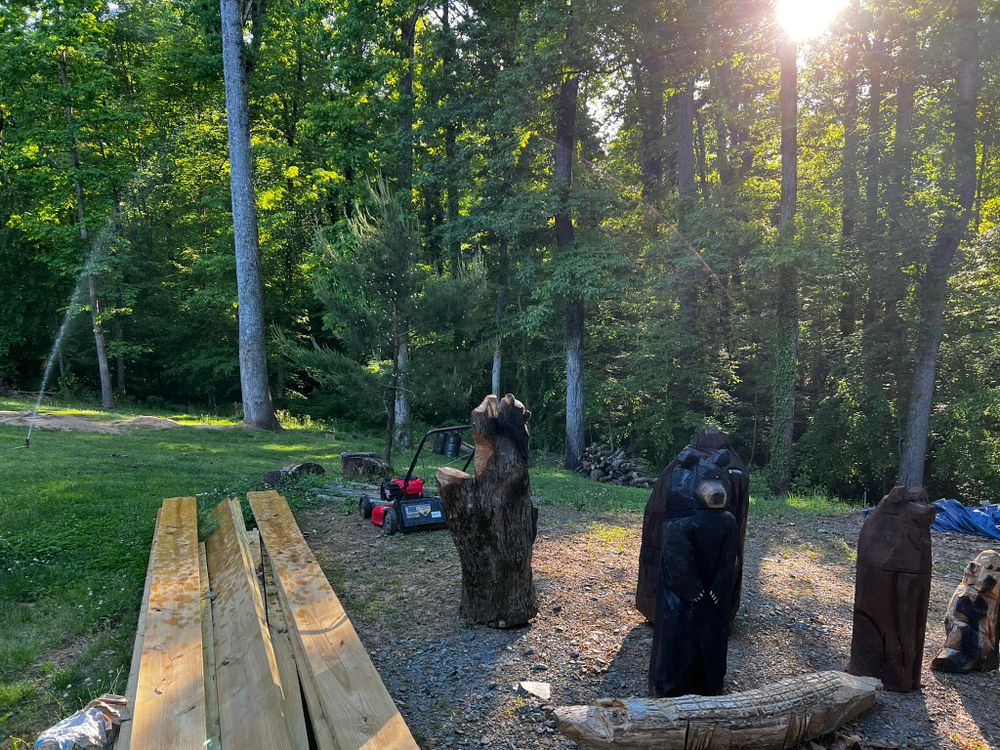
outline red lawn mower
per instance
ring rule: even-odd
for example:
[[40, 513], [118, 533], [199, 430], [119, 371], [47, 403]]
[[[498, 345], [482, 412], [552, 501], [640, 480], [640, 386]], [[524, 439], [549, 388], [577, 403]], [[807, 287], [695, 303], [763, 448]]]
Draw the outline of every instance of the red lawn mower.
[[[431, 429], [421, 439], [405, 477], [388, 480], [380, 485], [380, 498], [374, 498], [363, 494], [359, 500], [359, 514], [364, 519], [370, 519], [373, 524], [381, 527], [385, 534], [392, 535], [398, 532], [407, 533], [412, 531], [448, 528], [440, 497], [425, 494], [424, 479], [412, 476], [419, 457], [429, 437], [436, 436], [435, 452], [456, 457], [460, 456], [462, 443], [460, 432], [471, 429], [471, 424]], [[462, 469], [466, 471], [474, 456], [474, 448]]]

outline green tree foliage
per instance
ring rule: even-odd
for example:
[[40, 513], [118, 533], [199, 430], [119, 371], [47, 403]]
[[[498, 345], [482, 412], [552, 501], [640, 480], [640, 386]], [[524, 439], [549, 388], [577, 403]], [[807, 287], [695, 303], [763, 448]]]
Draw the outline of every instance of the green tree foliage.
[[[567, 35], [567, 3], [532, 0], [415, 3], [401, 0], [254, 0], [246, 4], [250, 110], [267, 320], [272, 327], [271, 380], [279, 407], [371, 428], [383, 427], [398, 334], [409, 334], [407, 393], [418, 424], [460, 421], [492, 386], [492, 375], [531, 406], [535, 446], [561, 454], [566, 416], [566, 302], [584, 300], [585, 439], [624, 445], [656, 467], [665, 464], [699, 426], [721, 425], [757, 469], [771, 464], [774, 383], [789, 321], [776, 314], [782, 268], [794, 269], [799, 293], [795, 368], [791, 481], [846, 495], [878, 495], [897, 479], [922, 311], [921, 287], [936, 236], [949, 212], [955, 169], [956, 44], [964, 23], [944, 0], [852, 4], [818, 39], [800, 43], [798, 62], [798, 198], [795, 219], [780, 231], [781, 178], [778, 42], [774, 3], [686, 2], [573, 2], [574, 35]], [[82, 183], [91, 238], [110, 220], [115, 228], [99, 273], [109, 353], [124, 368], [127, 399], [159, 398], [228, 411], [239, 398], [236, 316], [218, 5], [207, 0], [0, 4], [0, 383], [33, 391], [87, 251], [74, 223], [74, 177]], [[1000, 144], [996, 143], [1000, 16], [995, 0], [978, 4], [980, 75], [972, 226], [952, 265], [925, 475], [932, 492], [978, 500], [999, 480], [997, 334]], [[579, 78], [572, 189], [562, 194], [554, 174], [557, 102], [567, 75]], [[98, 384], [92, 338], [81, 314], [62, 357], [63, 382], [93, 394]], [[573, 219], [573, 243], [559, 248], [553, 218], [562, 206]], [[61, 90], [57, 62], [66, 51], [70, 86]], [[403, 29], [414, 18], [412, 61]], [[72, 169], [68, 145], [76, 141], [81, 164]]]

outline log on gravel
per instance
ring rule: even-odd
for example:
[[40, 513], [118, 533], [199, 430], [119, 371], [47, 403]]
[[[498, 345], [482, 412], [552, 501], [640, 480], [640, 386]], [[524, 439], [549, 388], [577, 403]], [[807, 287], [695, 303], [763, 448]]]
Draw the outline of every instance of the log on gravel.
[[605, 699], [592, 706], [572, 706], [556, 708], [555, 715], [561, 732], [584, 747], [605, 750], [731, 750], [744, 747], [785, 750], [830, 732], [873, 706], [881, 690], [881, 682], [874, 678], [853, 676], [842, 672], [828, 671], [794, 677], [762, 688], [725, 696], [688, 696], [660, 699]]
[[449, 529], [457, 549], [462, 569], [461, 614], [474, 621], [492, 627], [503, 628], [523, 625], [537, 614], [537, 600], [532, 578], [531, 561], [536, 525], [528, 473], [529, 411], [510, 393], [500, 399], [490, 394], [471, 414], [475, 444], [475, 477], [447, 466], [437, 470], [436, 478]]

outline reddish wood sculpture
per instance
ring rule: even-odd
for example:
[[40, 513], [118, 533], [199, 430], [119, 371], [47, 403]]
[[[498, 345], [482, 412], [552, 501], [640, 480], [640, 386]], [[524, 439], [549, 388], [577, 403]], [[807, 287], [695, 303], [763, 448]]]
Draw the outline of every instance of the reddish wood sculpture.
[[[662, 472], [653, 489], [644, 513], [636, 603], [636, 608], [651, 621], [655, 621], [657, 595], [660, 585], [663, 524], [671, 510], [667, 495], [667, 488], [670, 477], [677, 465], [676, 458]], [[749, 477], [744, 463], [732, 448], [726, 433], [711, 427], [698, 433], [685, 449], [706, 458], [724, 451], [726, 455], [722, 460], [727, 465], [719, 467], [727, 473], [732, 491], [727, 499], [726, 508], [736, 520], [739, 530], [739, 541], [733, 594], [730, 615], [734, 617], [739, 607], [742, 583], [742, 574], [746, 527], [749, 507]]]
[[450, 467], [438, 468], [436, 479], [451, 534], [456, 545], [462, 568], [461, 613], [473, 621], [500, 628], [522, 625], [537, 614], [537, 601], [532, 579], [531, 564], [535, 525], [528, 472], [529, 411], [510, 393], [501, 399], [491, 394], [471, 413], [475, 446], [475, 477]]
[[986, 550], [978, 555], [976, 559], [968, 564], [962, 581], [954, 593], [945, 619], [946, 639], [944, 646], [930, 666], [935, 670], [961, 673], [996, 670], [1000, 664], [998, 645], [1000, 638], [1000, 554], [993, 550]]
[[851, 659], [849, 670], [852, 674], [873, 676], [882, 680], [887, 691], [908, 692], [919, 688], [931, 578], [931, 547], [930, 526], [937, 510], [928, 503], [926, 490], [896, 486], [886, 495], [864, 523], [859, 540]]

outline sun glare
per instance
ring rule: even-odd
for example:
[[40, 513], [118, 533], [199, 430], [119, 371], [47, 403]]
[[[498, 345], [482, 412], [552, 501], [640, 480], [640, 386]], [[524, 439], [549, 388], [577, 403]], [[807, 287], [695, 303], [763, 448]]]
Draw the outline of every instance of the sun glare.
[[777, 8], [777, 19], [788, 36], [797, 42], [805, 41], [820, 35], [828, 28], [836, 17], [844, 8], [847, 4], [847, 0], [825, 0], [821, 2], [814, 0], [779, 0]]

